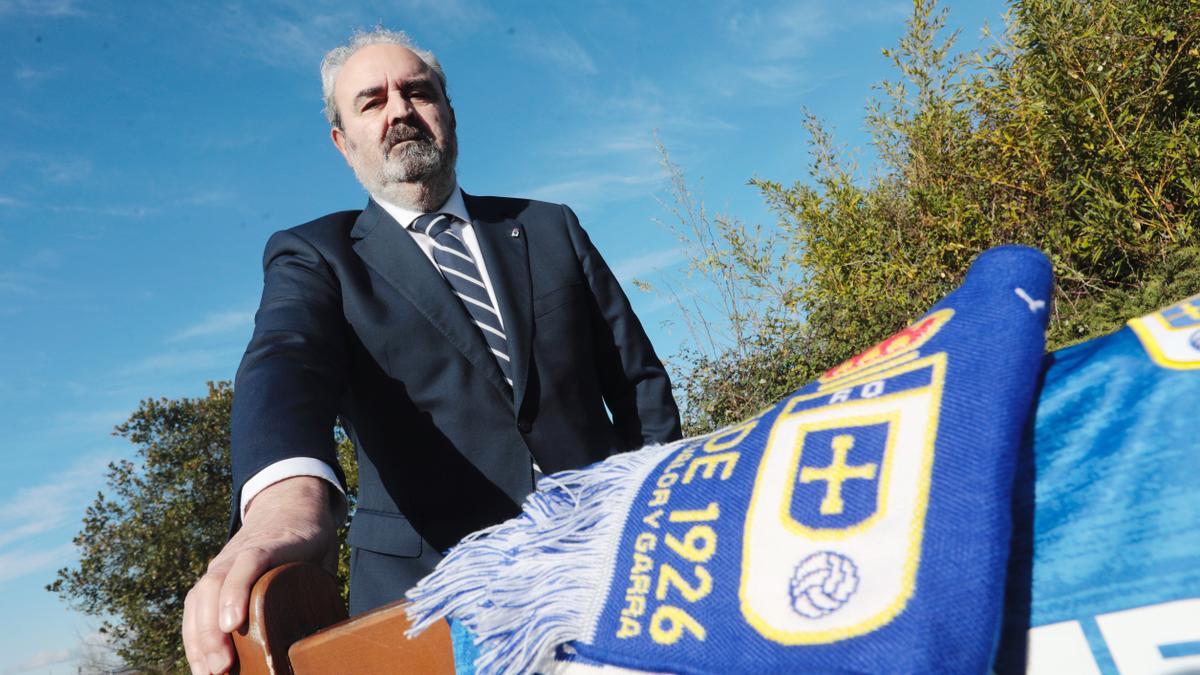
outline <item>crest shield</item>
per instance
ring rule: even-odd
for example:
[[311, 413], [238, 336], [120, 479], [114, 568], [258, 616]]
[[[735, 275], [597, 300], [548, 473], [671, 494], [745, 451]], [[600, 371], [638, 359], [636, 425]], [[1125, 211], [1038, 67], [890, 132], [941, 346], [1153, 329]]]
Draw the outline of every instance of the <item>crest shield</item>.
[[913, 592], [921, 549], [946, 361], [945, 353], [938, 353], [849, 384], [794, 399], [775, 422], [758, 472], [745, 523], [740, 600], [743, 617], [764, 637], [781, 644], [824, 644], [863, 634], [885, 625], [901, 612]]

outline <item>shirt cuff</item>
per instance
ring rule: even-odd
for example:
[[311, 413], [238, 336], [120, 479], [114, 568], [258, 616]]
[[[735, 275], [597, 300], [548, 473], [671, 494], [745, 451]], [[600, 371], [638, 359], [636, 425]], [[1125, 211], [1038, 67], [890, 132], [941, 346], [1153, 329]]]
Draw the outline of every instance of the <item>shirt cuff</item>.
[[247, 505], [260, 492], [271, 485], [285, 479], [300, 476], [310, 476], [324, 479], [335, 487], [339, 496], [334, 508], [335, 519], [339, 524], [344, 520], [347, 505], [344, 491], [337, 478], [336, 474], [328, 464], [318, 459], [306, 457], [295, 457], [278, 461], [265, 467], [245, 482], [242, 488], [239, 509], [241, 520], [245, 519]]

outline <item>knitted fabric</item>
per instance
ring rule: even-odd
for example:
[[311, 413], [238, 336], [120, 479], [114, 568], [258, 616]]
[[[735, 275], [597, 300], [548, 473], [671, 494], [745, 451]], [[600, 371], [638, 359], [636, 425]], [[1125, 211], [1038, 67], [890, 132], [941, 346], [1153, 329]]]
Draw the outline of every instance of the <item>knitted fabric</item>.
[[1014, 503], [1015, 518], [1003, 641], [995, 666], [998, 673], [1200, 673], [1200, 439], [1196, 432], [1196, 416], [1200, 408], [1200, 295], [1134, 320], [1117, 332], [1054, 352], [1047, 357], [1034, 428], [1020, 454]]
[[1006, 245], [979, 255], [960, 287], [911, 325], [745, 422], [706, 436], [617, 456], [595, 466], [545, 477], [519, 517], [464, 539], [409, 595], [415, 631], [444, 616], [468, 628], [480, 653], [474, 667], [481, 673], [551, 671], [570, 658], [640, 670], [689, 673], [792, 672], [985, 672], [991, 664], [999, 628], [1009, 548], [1013, 478], [1023, 431], [1036, 397], [1053, 281], [1047, 259], [1032, 249]]

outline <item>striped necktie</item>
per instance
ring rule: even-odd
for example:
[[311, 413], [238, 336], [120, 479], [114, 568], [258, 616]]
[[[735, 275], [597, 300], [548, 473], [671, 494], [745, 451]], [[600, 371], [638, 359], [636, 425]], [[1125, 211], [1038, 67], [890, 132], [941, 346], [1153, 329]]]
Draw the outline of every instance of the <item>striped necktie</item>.
[[451, 288], [461, 301], [474, 323], [479, 329], [499, 365], [505, 379], [511, 387], [513, 382], [507, 340], [497, 308], [493, 303], [474, 259], [458, 233], [451, 228], [456, 216], [444, 213], [424, 214], [413, 221], [411, 228], [428, 236], [433, 240], [433, 261]]

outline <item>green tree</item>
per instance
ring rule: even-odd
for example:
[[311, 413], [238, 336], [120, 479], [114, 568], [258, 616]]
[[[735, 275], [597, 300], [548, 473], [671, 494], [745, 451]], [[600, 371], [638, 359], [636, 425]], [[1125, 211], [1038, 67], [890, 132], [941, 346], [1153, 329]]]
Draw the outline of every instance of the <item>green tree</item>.
[[730, 218], [709, 218], [684, 186], [677, 167], [672, 166], [680, 234], [692, 245], [692, 269], [716, 283], [734, 345], [720, 349], [702, 348], [684, 354], [685, 371], [679, 378], [688, 432], [697, 433], [739, 420], [913, 320], [960, 282], [969, 262], [980, 252], [1000, 243], [1027, 243], [1049, 254], [1057, 277], [1056, 311], [1047, 338], [1052, 348], [1112, 331], [1127, 319], [1200, 290], [1200, 50], [1200, 6], [1193, 0], [1021, 0], [1009, 14], [1006, 29], [985, 53], [954, 54], [955, 35], [941, 39], [946, 17], [933, 0], [916, 0], [905, 34], [894, 49], [884, 50], [900, 77], [878, 85], [878, 97], [867, 109], [867, 122], [879, 160], [865, 180], [819, 119], [806, 117], [811, 153], [808, 178], [788, 186], [774, 180], [752, 179], [779, 220], [774, 228], [752, 228]]
[[[227, 538], [231, 487], [229, 434], [232, 388], [229, 382], [209, 383], [206, 397], [147, 400], [114, 432], [137, 446], [135, 459], [110, 463], [107, 476], [108, 494], [100, 493], [85, 513], [82, 531], [73, 539], [81, 554], [76, 566], [59, 570], [56, 580], [47, 587], [79, 610], [102, 619], [101, 629], [124, 663], [144, 672], [188, 672], [179, 634], [185, 595]], [[337, 430], [338, 449], [351, 489], [351, 505], [357, 485], [353, 447], [344, 434]], [[345, 595], [349, 551], [343, 542], [338, 571]]]

